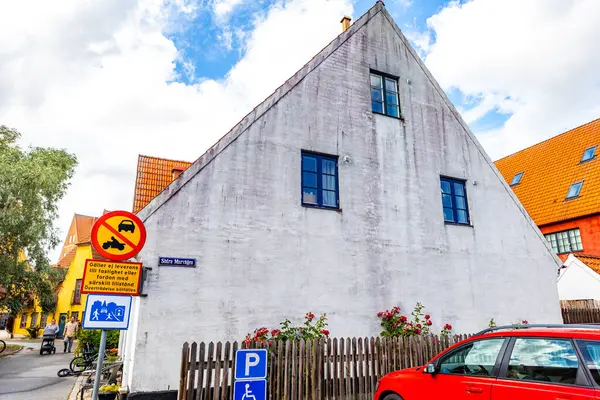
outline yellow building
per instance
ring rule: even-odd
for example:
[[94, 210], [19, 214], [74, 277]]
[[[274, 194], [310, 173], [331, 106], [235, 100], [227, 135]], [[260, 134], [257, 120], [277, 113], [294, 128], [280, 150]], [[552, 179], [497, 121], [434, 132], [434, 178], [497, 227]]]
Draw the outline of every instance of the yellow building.
[[97, 218], [93, 217], [75, 214], [63, 245], [58, 262], [55, 267], [68, 269], [65, 278], [57, 288], [57, 305], [54, 313], [42, 313], [36, 301], [32, 298], [32, 304], [19, 315], [14, 322], [13, 332], [14, 336], [28, 336], [27, 328], [36, 326], [42, 328], [54, 318], [55, 318], [60, 328], [59, 333], [61, 337], [67, 321], [74, 316], [78, 321], [82, 321], [85, 305], [86, 295], [81, 293], [81, 283], [86, 259], [103, 259], [93, 248], [91, 244], [91, 229]]

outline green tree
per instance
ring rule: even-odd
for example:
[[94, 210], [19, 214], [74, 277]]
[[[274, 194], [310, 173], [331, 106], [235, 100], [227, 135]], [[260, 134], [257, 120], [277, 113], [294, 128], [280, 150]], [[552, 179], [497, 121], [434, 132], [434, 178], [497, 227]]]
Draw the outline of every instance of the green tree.
[[32, 296], [36, 296], [44, 312], [53, 312], [56, 305], [55, 287], [64, 277], [64, 271], [57, 268], [51, 268], [46, 253], [60, 242], [54, 225], [58, 212], [58, 203], [65, 194], [77, 163], [76, 156], [59, 149], [32, 147], [23, 150], [16, 144], [21, 134], [16, 130], [0, 125], [0, 286], [7, 291], [7, 295], [0, 299], [0, 308], [8, 307], [13, 315], [18, 314], [25, 305], [31, 301]]

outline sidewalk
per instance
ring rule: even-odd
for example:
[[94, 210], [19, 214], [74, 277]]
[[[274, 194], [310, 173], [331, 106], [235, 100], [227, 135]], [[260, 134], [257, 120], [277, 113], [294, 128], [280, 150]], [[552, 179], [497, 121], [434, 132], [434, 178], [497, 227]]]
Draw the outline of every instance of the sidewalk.
[[42, 339], [40, 338], [38, 339], [13, 339], [5, 340], [3, 341], [7, 344], [13, 344], [23, 346], [26, 348], [40, 349]]

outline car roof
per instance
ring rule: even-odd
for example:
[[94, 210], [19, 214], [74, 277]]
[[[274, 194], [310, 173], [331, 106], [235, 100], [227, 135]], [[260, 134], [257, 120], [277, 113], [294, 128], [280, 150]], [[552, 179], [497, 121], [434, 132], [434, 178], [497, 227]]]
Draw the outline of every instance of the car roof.
[[600, 325], [551, 325], [546, 326], [526, 325], [522, 326], [515, 326], [492, 328], [495, 330], [484, 331], [471, 337], [471, 339], [478, 338], [514, 336], [525, 337], [549, 337], [572, 338], [591, 339], [600, 340]]

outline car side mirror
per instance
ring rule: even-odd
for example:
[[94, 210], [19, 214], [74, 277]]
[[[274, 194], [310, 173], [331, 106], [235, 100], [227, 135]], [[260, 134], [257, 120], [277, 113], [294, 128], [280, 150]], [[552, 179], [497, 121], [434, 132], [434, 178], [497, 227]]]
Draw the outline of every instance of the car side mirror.
[[438, 371], [433, 363], [428, 363], [430, 364], [427, 364], [424, 370], [424, 373], [431, 374], [433, 375], [434, 374]]

